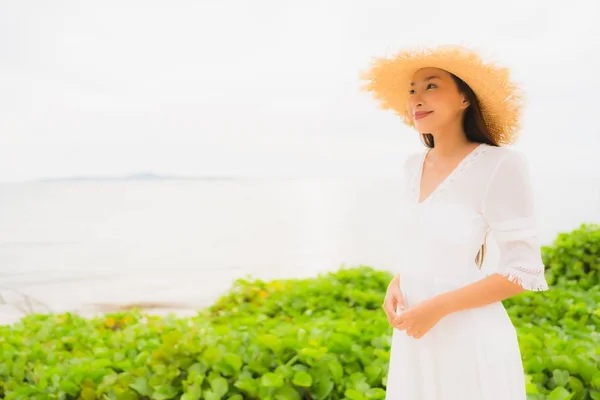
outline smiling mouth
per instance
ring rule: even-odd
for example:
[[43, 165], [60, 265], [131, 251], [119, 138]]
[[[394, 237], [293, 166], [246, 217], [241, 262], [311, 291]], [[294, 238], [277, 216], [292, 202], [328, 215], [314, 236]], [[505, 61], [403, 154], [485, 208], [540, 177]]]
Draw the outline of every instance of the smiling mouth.
[[421, 119], [431, 114], [433, 111], [429, 112], [422, 112], [416, 113], [414, 117], [415, 119], [416, 120]]

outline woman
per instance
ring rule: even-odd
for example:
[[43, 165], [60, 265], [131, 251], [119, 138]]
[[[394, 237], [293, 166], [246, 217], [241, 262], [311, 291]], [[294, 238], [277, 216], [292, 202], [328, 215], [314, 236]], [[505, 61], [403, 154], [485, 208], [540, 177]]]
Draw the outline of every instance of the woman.
[[[485, 64], [475, 52], [459, 46], [444, 46], [432, 49], [403, 51], [392, 58], [377, 59], [363, 77], [367, 81], [364, 88], [372, 92], [383, 108], [393, 110], [420, 133], [426, 149], [408, 156], [405, 162], [406, 202], [402, 207], [402, 239], [399, 243], [401, 256], [397, 274], [389, 285], [383, 306], [393, 330], [386, 400], [521, 400], [526, 398], [524, 373], [515, 329], [501, 301], [527, 290], [548, 290], [543, 264], [536, 234], [535, 214], [527, 161], [522, 152], [503, 146], [515, 141], [522, 98], [517, 86], [509, 81], [509, 70], [490, 63]], [[481, 269], [488, 231], [499, 248], [499, 259], [490, 274]]]

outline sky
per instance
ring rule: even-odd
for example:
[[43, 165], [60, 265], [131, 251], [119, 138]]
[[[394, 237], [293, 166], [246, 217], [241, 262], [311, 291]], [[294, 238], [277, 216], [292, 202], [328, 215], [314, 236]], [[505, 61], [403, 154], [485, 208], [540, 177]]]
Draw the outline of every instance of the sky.
[[312, 176], [400, 176], [404, 156], [424, 148], [416, 131], [403, 125], [392, 112], [379, 110], [369, 94], [360, 91], [359, 75], [374, 57], [389, 55], [400, 48], [454, 43], [469, 46], [513, 69], [513, 76], [528, 93], [521, 137], [514, 146], [526, 152], [535, 174], [547, 180], [556, 176], [586, 179], [581, 184], [600, 184], [600, 129], [596, 120], [600, 85], [600, 29], [597, 19], [600, 9], [598, 1], [483, 1], [473, 0], [413, 2], [380, 0], [361, 1], [335, 0], [284, 1], [280, 0], [164, 1], [105, 0], [100, 2], [1, 0], [0, 5], [0, 182], [17, 182], [43, 178], [124, 175], [142, 172], [189, 176], [233, 175], [243, 177]]

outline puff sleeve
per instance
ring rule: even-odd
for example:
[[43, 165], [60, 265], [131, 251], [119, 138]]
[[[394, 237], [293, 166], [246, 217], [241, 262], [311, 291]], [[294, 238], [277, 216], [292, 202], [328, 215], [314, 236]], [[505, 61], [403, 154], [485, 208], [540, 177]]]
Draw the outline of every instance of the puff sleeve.
[[523, 153], [517, 150], [512, 149], [501, 158], [491, 176], [483, 195], [482, 213], [489, 227], [490, 232], [498, 247], [499, 253], [498, 263], [494, 272], [506, 277], [511, 281], [520, 284], [525, 290], [540, 291], [547, 290], [548, 286], [544, 274], [545, 270], [538, 241], [534, 201], [530, 179], [528, 162]]

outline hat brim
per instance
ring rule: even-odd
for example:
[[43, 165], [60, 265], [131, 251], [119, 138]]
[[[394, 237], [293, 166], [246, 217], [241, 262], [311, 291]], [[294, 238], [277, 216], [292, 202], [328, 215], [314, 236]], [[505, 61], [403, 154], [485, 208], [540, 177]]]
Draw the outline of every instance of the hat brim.
[[490, 132], [497, 144], [508, 144], [514, 141], [520, 126], [520, 117], [524, 95], [518, 86], [510, 78], [510, 70], [491, 62], [485, 63], [475, 51], [458, 46], [442, 46], [435, 48], [412, 49], [399, 52], [391, 58], [378, 58], [373, 61], [370, 69], [361, 73], [361, 77], [365, 82], [361, 89], [372, 92], [374, 98], [379, 101], [380, 108], [392, 110], [402, 117], [404, 123], [415, 128], [414, 121], [407, 108], [409, 97], [410, 83], [415, 72], [422, 68], [429, 67], [440, 68], [457, 76], [469, 86], [477, 96], [484, 120]]

